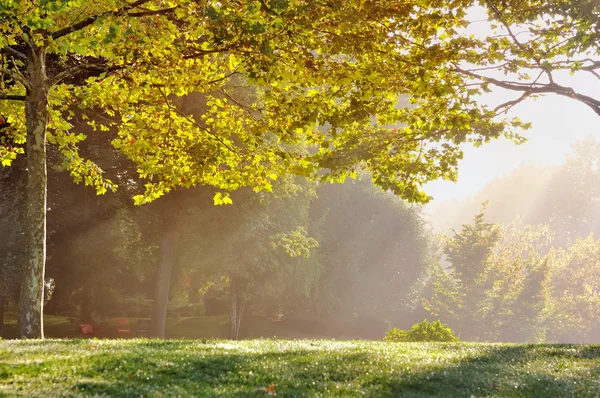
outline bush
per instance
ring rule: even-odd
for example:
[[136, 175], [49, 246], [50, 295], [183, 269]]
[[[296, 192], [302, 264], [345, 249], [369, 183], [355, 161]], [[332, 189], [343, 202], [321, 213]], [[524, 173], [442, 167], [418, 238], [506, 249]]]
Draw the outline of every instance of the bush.
[[425, 319], [423, 322], [413, 325], [410, 330], [403, 330], [395, 328], [387, 332], [385, 337], [383, 339], [384, 341], [403, 342], [419, 342], [426, 341], [449, 342], [457, 342], [458, 338], [454, 336], [454, 332], [439, 321], [429, 322]]

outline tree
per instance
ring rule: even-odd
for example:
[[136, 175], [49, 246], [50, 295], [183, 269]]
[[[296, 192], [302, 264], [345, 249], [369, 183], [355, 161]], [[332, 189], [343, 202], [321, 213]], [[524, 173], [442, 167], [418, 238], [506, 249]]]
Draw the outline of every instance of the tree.
[[579, 238], [566, 248], [560, 248], [552, 251], [549, 257], [550, 285], [551, 298], [550, 335], [550, 340], [559, 342], [596, 343], [600, 337], [598, 326], [600, 322], [600, 260], [600, 242], [591, 234], [586, 238]]
[[320, 274], [318, 284], [310, 299], [303, 302], [295, 301], [292, 311], [299, 313], [303, 312], [330, 325], [335, 322], [327, 322], [332, 319], [352, 325], [340, 333], [365, 337], [378, 336], [389, 328], [389, 324], [408, 321], [417, 306], [423, 279], [432, 259], [431, 250], [432, 236], [425, 223], [419, 206], [412, 206], [375, 186], [370, 176], [365, 173], [356, 181], [348, 181], [343, 184], [327, 184], [317, 187], [317, 197], [311, 205], [312, 230], [320, 245], [316, 255], [320, 263]]
[[485, 205], [481, 212], [475, 215], [472, 225], [463, 225], [462, 229], [446, 240], [444, 251], [448, 265], [447, 269], [435, 265], [432, 271], [432, 296], [426, 300], [426, 307], [449, 322], [450, 326], [459, 331], [462, 339], [514, 341], [541, 341], [545, 336], [545, 324], [548, 299], [547, 288], [548, 270], [544, 253], [551, 239], [550, 229], [547, 225], [535, 226], [523, 225], [518, 220], [508, 225], [503, 225], [485, 222]]
[[537, 342], [546, 341], [549, 330], [548, 323], [550, 298], [549, 291], [549, 271], [546, 259], [527, 271], [524, 278], [520, 280], [521, 285], [521, 289], [515, 296], [511, 297], [513, 301], [509, 311], [508, 316], [500, 331], [500, 338], [504, 341], [520, 342], [524, 341]]
[[191, 206], [190, 211], [195, 214], [190, 216], [186, 237], [187, 250], [182, 249], [183, 261], [190, 268], [195, 268], [208, 280], [218, 280], [225, 277], [230, 294], [230, 338], [239, 339], [240, 327], [247, 305], [266, 301], [275, 302], [286, 293], [306, 298], [315, 279], [315, 265], [304, 261], [318, 244], [314, 239], [307, 235], [309, 206], [312, 194], [312, 184], [305, 180], [294, 181], [290, 179], [277, 182], [273, 193], [256, 194], [246, 189], [232, 193], [235, 202], [232, 206], [201, 209]]
[[483, 335], [488, 339], [504, 341], [520, 341], [539, 342], [545, 340], [548, 301], [549, 297], [547, 288], [548, 276], [547, 258], [545, 256], [546, 250], [552, 239], [552, 234], [548, 225], [525, 225], [518, 219], [509, 224], [502, 224], [500, 230], [500, 239], [494, 248], [486, 281], [489, 287], [484, 301], [480, 303], [483, 322], [488, 328]]
[[473, 225], [467, 224], [463, 225], [460, 232], [454, 231], [454, 235], [446, 240], [444, 247], [444, 253], [450, 266], [447, 271], [434, 266], [434, 288], [432, 300], [428, 307], [438, 314], [443, 312], [443, 317], [447, 317], [452, 328], [459, 331], [462, 339], [473, 339], [483, 335], [482, 328], [488, 326], [482, 324], [481, 303], [487, 299], [487, 290], [493, 286], [488, 279], [488, 273], [494, 248], [500, 240], [500, 232], [498, 226], [485, 220], [485, 203], [482, 210], [474, 216]]
[[[45, 276], [45, 283], [53, 282], [53, 295], [45, 298], [46, 306], [51, 312], [61, 311], [70, 312], [82, 304], [80, 299], [73, 300], [77, 292], [85, 291], [94, 294], [106, 280], [99, 275], [107, 276], [111, 272], [117, 270], [114, 276], [123, 281], [123, 275], [118, 275], [123, 258], [119, 262], [118, 256], [112, 256], [114, 244], [108, 237], [118, 235], [124, 231], [117, 229], [118, 223], [113, 223], [107, 230], [107, 226], [117, 218], [130, 216], [133, 211], [124, 211], [126, 197], [114, 195], [107, 200], [101, 202], [96, 199], [94, 194], [83, 187], [68, 184], [68, 177], [56, 166], [48, 171], [48, 178], [51, 184], [48, 194], [48, 271]], [[0, 269], [0, 290], [6, 304], [16, 304], [18, 300], [21, 270], [25, 259], [24, 231], [25, 217], [25, 199], [26, 171], [24, 167], [25, 158], [18, 158], [16, 167], [0, 169], [0, 185], [2, 189], [0, 195], [0, 223], [4, 238], [0, 244], [0, 252], [3, 253]], [[133, 268], [145, 260], [133, 250], [127, 260]], [[116, 310], [115, 302], [109, 299], [108, 295], [103, 295], [99, 303]], [[101, 160], [103, 165], [109, 165], [109, 152], [104, 150], [104, 156]], [[125, 238], [119, 243], [130, 242], [131, 234], [124, 233], [118, 238]], [[82, 150], [89, 151], [94, 147], [88, 141]], [[121, 167], [120, 172], [124, 179], [128, 178], [125, 168]], [[51, 147], [48, 155], [52, 159], [57, 156]], [[103, 315], [107, 314], [96, 307], [93, 310]], [[135, 234], [135, 227], [129, 231]]]
[[[20, 325], [22, 337], [42, 337], [43, 286], [46, 248], [46, 144], [59, 148], [65, 166], [76, 182], [83, 181], [101, 193], [116, 188], [99, 166], [79, 154], [78, 145], [87, 136], [72, 128], [76, 114], [98, 129], [117, 131], [113, 144], [138, 166], [139, 176], [147, 181], [145, 193], [135, 197], [136, 203], [152, 201], [177, 186], [207, 184], [226, 191], [249, 185], [258, 190], [270, 190], [273, 178], [289, 171], [307, 176], [334, 179], [344, 178], [362, 164], [372, 171], [375, 183], [411, 201], [426, 201], [430, 198], [419, 188], [424, 182], [438, 178], [455, 179], [463, 142], [479, 144], [503, 135], [519, 141], [516, 131], [526, 126], [518, 120], [498, 118], [500, 114], [473, 99], [493, 81], [487, 77], [478, 87], [471, 84], [476, 72], [457, 68], [465, 62], [485, 65], [504, 56], [491, 42], [468, 38], [459, 31], [468, 24], [464, 15], [473, 1], [442, 2], [385, 0], [377, 2], [278, 1], [274, 2], [234, 1], [214, 2], [139, 0], [129, 2], [114, 0], [92, 3], [82, 0], [61, 0], [46, 2], [3, 0], [0, 16], [0, 113], [11, 139], [0, 146], [0, 162], [8, 166], [19, 153], [27, 152], [28, 175], [26, 228], [27, 258], [20, 299]], [[224, 84], [236, 75], [259, 87], [257, 101], [249, 108], [231, 98]], [[199, 121], [177, 107], [177, 98], [193, 92], [206, 93], [208, 110]], [[565, 22], [589, 22], [581, 4], [574, 10], [532, 3], [534, 12], [568, 16]], [[563, 87], [533, 85], [529, 88], [517, 88], [533, 95], [548, 92], [568, 95]], [[287, 150], [285, 144], [303, 142], [321, 149], [309, 155]], [[595, 41], [577, 37], [569, 42], [579, 52], [595, 48]], [[412, 108], [395, 109], [398, 95], [410, 96]], [[590, 98], [575, 93], [577, 99], [595, 107]], [[557, 38], [546, 29], [543, 44]], [[512, 44], [509, 48], [515, 55], [528, 54]], [[593, 71], [594, 64], [585, 63], [578, 69]], [[219, 192], [216, 202], [230, 201]], [[400, 128], [384, 127], [399, 122]], [[325, 131], [315, 128], [328, 123]], [[317, 174], [322, 167], [329, 172]], [[511, 7], [522, 8], [517, 1]]]
[[600, 23], [600, 6], [597, 2], [588, 0], [561, 0], [549, 2], [542, 0], [484, 0], [477, 2], [469, 2], [473, 5], [477, 3], [486, 8], [488, 17], [487, 26], [490, 30], [490, 34], [483, 38], [465, 37], [471, 32], [465, 32], [463, 49], [466, 62], [462, 65], [454, 63], [450, 68], [457, 72], [472, 78], [470, 87], [479, 94], [489, 91], [493, 87], [516, 92], [521, 96], [495, 107], [496, 113], [504, 113], [519, 103], [529, 98], [535, 98], [549, 93], [570, 98], [579, 101], [600, 116], [600, 99], [576, 90], [565, 83], [564, 77], [566, 73], [586, 75], [592, 79], [600, 79], [598, 52], [600, 41], [598, 30]]
[[600, 199], [599, 164], [600, 143], [591, 137], [572, 144], [573, 151], [560, 165], [552, 166], [525, 165], [505, 176], [500, 177], [489, 183], [479, 192], [473, 198], [445, 203], [435, 209], [432, 219], [437, 225], [443, 228], [461, 223], [476, 204], [489, 200], [486, 216], [491, 222], [510, 224], [516, 217], [521, 217], [524, 223], [533, 225], [548, 224], [553, 231], [554, 238], [553, 243], [554, 247], [563, 246], [579, 237], [584, 238], [591, 233], [600, 233], [600, 225], [597, 221], [600, 214], [599, 199]]
[[23, 260], [22, 228], [25, 210], [23, 206], [23, 188], [25, 181], [22, 171], [18, 169], [0, 169], [0, 228], [3, 232], [3, 237], [0, 243], [0, 251], [2, 255], [0, 259], [0, 337], [4, 337], [4, 319], [5, 309], [9, 302], [16, 302], [19, 293], [19, 289], [21, 269], [20, 264]]
[[598, 204], [600, 199], [600, 142], [590, 137], [573, 145], [573, 153], [552, 174], [542, 193], [544, 204], [538, 206], [531, 216], [534, 222], [548, 222], [554, 230], [556, 237], [554, 243], [556, 247], [561, 246], [565, 247], [569, 242], [573, 242], [578, 238], [586, 238], [591, 233], [600, 233], [600, 225], [598, 221], [600, 215], [600, 208]]
[[[81, 225], [86, 217], [95, 218], [94, 226], [72, 234], [67, 241], [53, 235], [51, 243], [59, 245], [51, 254], [60, 249], [59, 258], [50, 258], [48, 270], [50, 275], [57, 274], [56, 289], [61, 290], [62, 300], [67, 301], [68, 309], [78, 308], [80, 320], [89, 321], [95, 315], [102, 317], [130, 315], [134, 314], [139, 315], [130, 303], [145, 292], [145, 281], [150, 280], [157, 261], [157, 249], [152, 243], [142, 237], [141, 230], [135, 218], [135, 210], [115, 197], [99, 199], [91, 192], [85, 192], [74, 216], [69, 221]], [[103, 217], [96, 217], [99, 212]]]

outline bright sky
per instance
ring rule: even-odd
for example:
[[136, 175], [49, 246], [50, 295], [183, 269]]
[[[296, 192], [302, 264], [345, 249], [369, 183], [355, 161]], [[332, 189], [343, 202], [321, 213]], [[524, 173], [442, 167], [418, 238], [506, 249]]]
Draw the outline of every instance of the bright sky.
[[590, 136], [600, 138], [600, 117], [584, 105], [568, 98], [549, 96], [535, 100], [530, 100], [515, 107], [512, 114], [522, 119], [533, 123], [533, 127], [524, 134], [528, 139], [527, 143], [518, 146], [505, 139], [498, 140], [479, 148], [466, 147], [464, 159], [460, 163], [458, 182], [436, 181], [426, 184], [426, 191], [438, 202], [454, 198], [458, 199], [472, 196], [496, 177], [506, 174], [524, 164], [559, 164], [571, 150], [570, 144]]
[[[458, 182], [436, 181], [426, 184], [426, 191], [435, 198], [434, 204], [450, 199], [462, 199], [473, 195], [495, 178], [508, 173], [524, 164], [559, 164], [571, 150], [570, 144], [591, 136], [600, 139], [600, 117], [585, 105], [569, 98], [550, 95], [536, 100], [529, 99], [516, 106], [509, 112], [508, 116], [516, 117], [533, 123], [533, 127], [524, 134], [529, 141], [519, 147], [505, 139], [495, 141], [481, 148], [466, 147], [464, 159], [460, 163]], [[600, 82], [590, 74], [582, 73], [572, 76], [567, 72], [555, 75], [555, 82], [573, 87], [577, 92], [598, 98], [600, 91]], [[519, 97], [520, 93], [500, 89], [496, 89], [485, 98], [485, 102], [493, 106]], [[485, 20], [485, 13], [475, 9], [470, 20]], [[474, 32], [480, 34], [485, 33], [487, 23], [483, 22]]]

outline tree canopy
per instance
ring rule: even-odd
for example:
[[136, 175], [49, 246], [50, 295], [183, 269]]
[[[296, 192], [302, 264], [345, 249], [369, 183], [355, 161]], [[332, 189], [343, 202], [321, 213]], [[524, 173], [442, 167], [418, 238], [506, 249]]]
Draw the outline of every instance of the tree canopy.
[[[3, 100], [0, 110], [17, 144], [24, 143], [26, 122], [22, 104], [34, 84], [48, 86], [49, 142], [62, 150], [65, 166], [78, 181], [94, 184], [100, 193], [114, 186], [90, 160], [77, 156], [77, 143], [86, 137], [72, 130], [72, 118], [88, 119], [98, 130], [117, 129], [113, 144], [138, 164], [140, 177], [149, 179], [145, 196], [136, 198], [140, 202], [153, 199], [176, 185], [208, 184], [229, 190], [245, 184], [268, 189], [271, 174], [282, 167], [314, 172], [316, 165], [329, 167], [334, 174], [349, 172], [362, 160], [376, 172], [375, 180], [407, 198], [425, 200], [417, 184], [432, 178], [453, 177], [460, 152], [455, 144], [468, 140], [483, 141], [509, 132], [508, 122], [490, 120], [493, 112], [474, 102], [461, 76], [448, 67], [464, 58], [464, 37], [438, 37], [438, 30], [454, 30], [466, 24], [462, 8], [449, 13], [438, 4], [389, 1], [373, 3], [339, 3], [290, 1], [272, 2], [186, 2], [140, 1], [129, 3], [116, 0], [91, 4], [83, 1], [54, 1], [40, 4], [8, 1], [2, 13]], [[182, 112], [174, 99], [193, 92], [205, 92], [208, 109], [199, 121]], [[233, 99], [225, 84], [235, 76], [259, 86], [256, 100], [248, 106]], [[319, 145], [321, 150], [307, 157], [282, 151], [281, 143], [306, 142]], [[43, 82], [32, 82], [32, 64], [43, 56], [46, 75]], [[409, 95], [416, 106], [408, 109], [395, 109], [396, 100], [400, 94]], [[22, 149], [8, 145], [3, 148], [2, 160], [7, 165]], [[318, 124], [328, 122], [331, 127], [324, 133], [314, 130]], [[424, 146], [423, 141], [443, 142], [447, 145]], [[383, 128], [390, 123], [404, 123], [402, 128]]]

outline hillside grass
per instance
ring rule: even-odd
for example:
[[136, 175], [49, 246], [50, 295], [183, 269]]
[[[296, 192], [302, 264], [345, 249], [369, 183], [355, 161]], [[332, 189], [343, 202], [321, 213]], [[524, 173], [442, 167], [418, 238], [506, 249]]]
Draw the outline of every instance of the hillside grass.
[[222, 340], [161, 340], [133, 339], [129, 340], [90, 340], [0, 341], [0, 396], [13, 397], [217, 397], [258, 397], [276, 394], [282, 397], [313, 396], [490, 397], [600, 397], [600, 346], [568, 345], [552, 345], [409, 343], [319, 340], [248, 340], [237, 342]]

